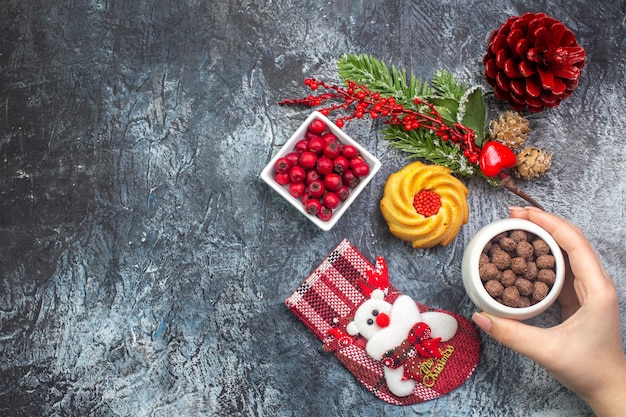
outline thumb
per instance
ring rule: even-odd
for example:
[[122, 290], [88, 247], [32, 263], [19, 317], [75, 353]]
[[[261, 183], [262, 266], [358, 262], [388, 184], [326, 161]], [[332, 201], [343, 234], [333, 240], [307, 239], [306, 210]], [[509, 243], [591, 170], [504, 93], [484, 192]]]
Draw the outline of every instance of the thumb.
[[516, 320], [508, 319], [482, 312], [480, 313], [474, 313], [472, 317], [477, 326], [503, 345], [541, 364], [543, 361], [545, 353], [545, 346], [537, 342], [544, 339], [546, 330], [541, 328], [530, 326]]

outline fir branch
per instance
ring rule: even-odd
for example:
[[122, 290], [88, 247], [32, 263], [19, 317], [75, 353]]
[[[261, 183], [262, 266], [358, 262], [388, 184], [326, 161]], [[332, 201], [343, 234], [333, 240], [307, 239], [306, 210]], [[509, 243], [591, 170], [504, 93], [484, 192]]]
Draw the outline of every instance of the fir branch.
[[475, 165], [470, 164], [464, 154], [460, 147], [448, 141], [443, 141], [434, 133], [422, 129], [406, 131], [402, 126], [389, 125], [385, 127], [382, 133], [384, 139], [393, 147], [407, 153], [409, 159], [420, 158], [425, 159], [433, 163], [447, 167], [454, 173], [468, 177], [471, 177], [477, 174], [481, 174]]
[[476, 142], [480, 145], [484, 140], [484, 130], [485, 107], [482, 92], [478, 98], [480, 102], [475, 100], [470, 104], [475, 107], [476, 112], [471, 115], [471, 120], [465, 120], [469, 94], [473, 92], [475, 88], [469, 88], [467, 84], [459, 80], [451, 73], [445, 70], [437, 70], [429, 84], [411, 74], [408, 77], [405, 69], [400, 70], [393, 66], [389, 67], [383, 62], [367, 54], [357, 55], [352, 54], [342, 56], [338, 61], [339, 76], [345, 80], [367, 86], [369, 90], [387, 97], [394, 97], [398, 103], [405, 107], [428, 113], [428, 109], [415, 105], [414, 99], [419, 98], [426, 102], [432, 103], [447, 125], [468, 121], [476, 134]]
[[457, 80], [453, 74], [445, 70], [438, 70], [436, 72], [431, 80], [431, 85], [440, 97], [452, 99], [458, 102], [460, 102], [467, 91], [468, 87], [464, 82]]
[[408, 76], [405, 69], [399, 70], [395, 67], [391, 65], [391, 69], [383, 62], [369, 55], [357, 55], [352, 54], [343, 56], [338, 60], [338, 64], [339, 75], [342, 79], [351, 81], [357, 84], [365, 85], [372, 91], [378, 92], [382, 95], [390, 97], [395, 97], [398, 103], [410, 107], [414, 106], [413, 99], [417, 97], [423, 97], [435, 94], [435, 91], [426, 83], [412, 75]]

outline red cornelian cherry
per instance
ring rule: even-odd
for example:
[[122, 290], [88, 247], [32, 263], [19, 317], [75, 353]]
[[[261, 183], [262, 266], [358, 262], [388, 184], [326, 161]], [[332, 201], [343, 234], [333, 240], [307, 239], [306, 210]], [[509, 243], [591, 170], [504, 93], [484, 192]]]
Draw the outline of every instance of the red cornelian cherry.
[[297, 165], [300, 157], [300, 154], [297, 152], [293, 151], [286, 154], [284, 158], [288, 160], [289, 161], [291, 166], [296, 165]]
[[308, 127], [309, 130], [314, 133], [318, 135], [321, 135], [326, 129], [326, 125], [323, 121], [319, 119], [316, 119], [312, 121]]
[[413, 206], [418, 214], [420, 214], [425, 217], [429, 217], [438, 213], [438, 212], [441, 207], [441, 200], [440, 196], [436, 193], [432, 191], [428, 190], [422, 190], [414, 196]]
[[307, 150], [308, 150], [308, 142], [310, 142], [306, 139], [302, 139], [298, 141], [295, 146], [295, 151], [299, 153], [301, 153]]
[[328, 157], [323, 156], [319, 158], [318, 158], [317, 162], [316, 167], [317, 172], [321, 175], [326, 175], [332, 172], [334, 168], [334, 164], [332, 160]]
[[337, 194], [333, 192], [327, 192], [323, 197], [322, 201], [323, 205], [331, 209], [333, 209], [337, 208], [340, 203], [340, 200]]
[[276, 161], [275, 166], [275, 171], [279, 173], [283, 173], [288, 172], [293, 163], [283, 156]]
[[305, 209], [309, 214], [313, 215], [317, 215], [320, 210], [322, 206], [322, 205], [318, 199], [314, 198], [311, 198], [306, 201], [305, 205]]
[[318, 157], [317, 156], [314, 152], [309, 151], [304, 151], [301, 155], [300, 154], [299, 165], [303, 168], [307, 170], [312, 169], [314, 168], [317, 162]]
[[327, 157], [331, 159], [333, 159], [339, 156], [341, 152], [341, 148], [337, 142], [334, 142], [330, 141], [332, 142], [327, 142], [323, 150], [323, 154]]
[[303, 182], [306, 177], [306, 173], [304, 169], [300, 166], [296, 165], [296, 166], [291, 167], [289, 171], [289, 178], [290, 178], [292, 182]]
[[360, 181], [359, 177], [356, 176], [353, 170], [349, 169], [342, 173], [342, 181], [343, 185], [348, 186], [346, 187], [353, 188], [357, 186]]
[[318, 218], [323, 221], [329, 221], [332, 217], [333, 213], [332, 209], [329, 208], [322, 205], [317, 215]]
[[357, 148], [351, 145], [345, 145], [342, 150], [342, 155], [346, 157], [349, 160], [358, 156], [358, 152]]
[[290, 177], [288, 173], [275, 173], [274, 178], [274, 179], [278, 184], [282, 185], [286, 185], [290, 183], [291, 181]]
[[312, 198], [312, 197], [306, 188], [305, 191], [303, 195], [302, 195], [300, 200], [304, 206], [308, 200]]
[[306, 140], [310, 140], [314, 138], [320, 138], [320, 136], [310, 131], [306, 131], [305, 134], [305, 138]]
[[337, 191], [343, 184], [342, 178], [336, 173], [330, 173], [324, 177], [324, 184], [326, 188], [327, 189], [331, 191]]
[[322, 134], [322, 138], [327, 144], [330, 142], [337, 142], [338, 139], [337, 138], [333, 133], [329, 132]]
[[309, 140], [309, 143], [308, 150], [315, 153], [318, 156], [322, 154], [325, 146], [326, 144], [322, 138], [320, 137], [314, 137]]
[[346, 185], [342, 185], [336, 193], [339, 198], [340, 201], [342, 202], [348, 199], [348, 198], [350, 194], [350, 189]]
[[353, 167], [353, 171], [356, 176], [359, 177], [364, 177], [368, 175], [370, 171], [370, 166], [366, 163], [361, 163]]
[[321, 179], [321, 177], [317, 171], [312, 169], [307, 171], [305, 180], [305, 184], [308, 185], [313, 181]]
[[291, 195], [295, 198], [300, 198], [304, 193], [306, 189], [305, 183], [301, 182], [294, 182], [289, 184], [288, 190], [290, 194]]
[[356, 157], [349, 159], [349, 164], [350, 168], [354, 168], [355, 166], [367, 162], [360, 156], [356, 156]]
[[323, 196], [326, 191], [324, 184], [321, 180], [315, 180], [308, 185], [307, 190], [311, 197], [315, 198], [319, 198], [323, 197]]
[[334, 171], [340, 174], [344, 172], [348, 169], [349, 169], [349, 163], [348, 159], [344, 156], [340, 155], [333, 159], [334, 165]]

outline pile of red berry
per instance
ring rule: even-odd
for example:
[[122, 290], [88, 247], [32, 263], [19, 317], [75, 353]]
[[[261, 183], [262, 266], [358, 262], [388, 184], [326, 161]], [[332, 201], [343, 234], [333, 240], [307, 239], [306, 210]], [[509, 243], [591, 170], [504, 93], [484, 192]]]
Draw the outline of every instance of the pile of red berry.
[[347, 144], [342, 144], [334, 134], [328, 130], [326, 125], [322, 120], [316, 119], [309, 124], [304, 137], [297, 142], [293, 150], [276, 161], [274, 177], [276, 182], [287, 187], [289, 192], [293, 197], [301, 200], [307, 213], [314, 215], [324, 221], [328, 221], [337, 207], [348, 198], [352, 189], [357, 186], [361, 179], [370, 173], [370, 166], [360, 154], [355, 146]]

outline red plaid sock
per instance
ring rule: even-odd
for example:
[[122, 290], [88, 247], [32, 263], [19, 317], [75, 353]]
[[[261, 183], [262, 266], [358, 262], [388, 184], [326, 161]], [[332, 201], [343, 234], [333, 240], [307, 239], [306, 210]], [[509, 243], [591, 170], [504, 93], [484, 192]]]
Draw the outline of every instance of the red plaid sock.
[[[316, 336], [323, 344], [324, 349], [333, 353], [346, 368], [369, 390], [382, 400], [396, 405], [410, 405], [434, 399], [450, 392], [467, 380], [475, 368], [479, 358], [479, 341], [477, 333], [471, 322], [461, 315], [416, 303], [420, 313], [437, 311], [448, 314], [456, 319], [458, 328], [451, 339], [439, 343], [437, 357], [420, 357], [404, 364], [404, 375], [416, 381], [415, 387], [410, 395], [398, 396], [392, 393], [386, 383], [383, 360], [373, 358], [366, 352], [367, 340], [362, 336], [351, 337], [346, 329], [358, 308], [368, 299], [367, 288], [363, 284], [373, 272], [379, 272], [349, 241], [343, 240], [285, 302], [289, 308]], [[402, 294], [390, 283], [385, 290], [385, 302], [392, 303]], [[385, 362], [389, 363], [389, 357], [397, 359], [399, 350], [395, 349]]]

